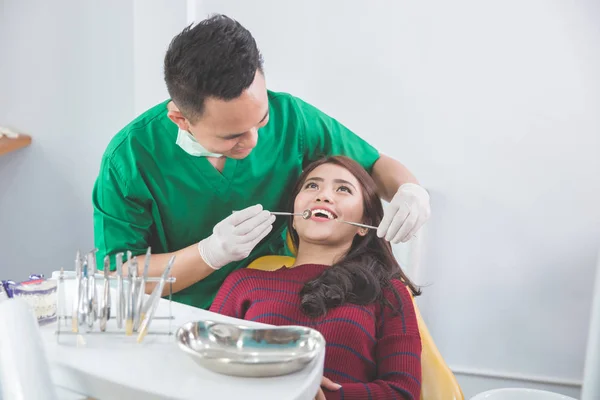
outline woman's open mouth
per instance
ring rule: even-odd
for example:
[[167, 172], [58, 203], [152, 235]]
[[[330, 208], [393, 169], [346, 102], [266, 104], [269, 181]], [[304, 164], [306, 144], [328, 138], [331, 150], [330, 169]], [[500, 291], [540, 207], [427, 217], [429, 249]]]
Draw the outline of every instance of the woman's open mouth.
[[337, 218], [337, 215], [331, 211], [323, 208], [313, 208], [312, 211], [311, 209], [312, 213], [311, 219], [318, 221], [326, 221], [333, 220]]

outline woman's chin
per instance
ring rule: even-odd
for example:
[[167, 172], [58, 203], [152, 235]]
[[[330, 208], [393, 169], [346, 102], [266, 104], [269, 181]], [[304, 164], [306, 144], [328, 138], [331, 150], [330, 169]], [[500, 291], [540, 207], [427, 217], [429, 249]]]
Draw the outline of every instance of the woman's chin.
[[332, 241], [331, 235], [317, 235], [311, 234], [313, 235], [307, 235], [302, 238], [304, 242], [313, 244], [324, 245], [329, 245]]
[[315, 245], [324, 246], [338, 246], [346, 241], [351, 242], [352, 239], [344, 240], [344, 238], [338, 234], [334, 232], [323, 230], [324, 231], [313, 230], [304, 234], [299, 235], [301, 240], [301, 241]]

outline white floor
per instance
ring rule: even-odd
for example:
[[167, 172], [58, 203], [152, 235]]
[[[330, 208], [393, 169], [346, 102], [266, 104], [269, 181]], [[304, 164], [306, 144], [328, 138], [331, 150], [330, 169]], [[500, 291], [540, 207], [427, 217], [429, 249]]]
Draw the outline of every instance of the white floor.
[[477, 394], [488, 390], [502, 388], [527, 388], [545, 390], [563, 394], [578, 399], [580, 398], [581, 387], [574, 387], [546, 384], [540, 384], [513, 380], [509, 380], [485, 377], [461, 375], [457, 374], [457, 378], [465, 396], [465, 400], [467, 400]]

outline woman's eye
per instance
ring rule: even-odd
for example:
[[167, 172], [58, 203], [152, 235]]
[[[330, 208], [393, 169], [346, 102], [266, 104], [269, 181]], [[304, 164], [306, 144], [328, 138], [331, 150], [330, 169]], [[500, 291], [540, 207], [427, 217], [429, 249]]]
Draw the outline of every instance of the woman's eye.
[[353, 192], [346, 186], [340, 186], [338, 189], [338, 190], [347, 192], [351, 194]]
[[313, 182], [310, 182], [305, 185], [305, 189], [314, 189], [318, 188], [318, 185], [317, 184]]

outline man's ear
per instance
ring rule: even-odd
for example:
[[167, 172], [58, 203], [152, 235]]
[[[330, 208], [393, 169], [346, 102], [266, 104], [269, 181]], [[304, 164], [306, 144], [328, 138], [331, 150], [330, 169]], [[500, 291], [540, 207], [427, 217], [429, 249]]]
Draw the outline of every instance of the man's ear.
[[174, 103], [172, 101], [167, 105], [168, 111], [168, 117], [181, 129], [185, 131], [189, 132], [190, 125], [189, 122], [183, 115]]

